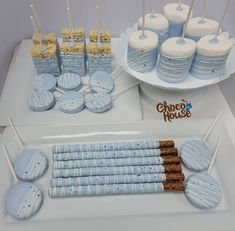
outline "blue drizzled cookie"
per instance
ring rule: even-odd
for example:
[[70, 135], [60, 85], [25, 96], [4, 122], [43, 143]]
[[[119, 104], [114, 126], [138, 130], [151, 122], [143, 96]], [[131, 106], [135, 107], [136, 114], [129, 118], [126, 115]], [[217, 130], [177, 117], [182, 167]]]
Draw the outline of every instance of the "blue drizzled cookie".
[[186, 182], [185, 194], [189, 201], [195, 206], [201, 209], [209, 209], [214, 208], [218, 205], [221, 200], [222, 192], [221, 188], [217, 181], [211, 176], [207, 174], [203, 173], [204, 174], [195, 174], [189, 177]]
[[101, 113], [106, 111], [112, 108], [112, 96], [109, 94], [95, 93], [97, 94], [92, 94], [87, 96], [85, 99], [86, 103], [85, 103], [88, 110], [95, 113]]
[[33, 82], [32, 85], [34, 91], [43, 90], [45, 90], [53, 92], [55, 89], [57, 84], [57, 80], [56, 79], [53, 75], [49, 74], [42, 74], [38, 76], [37, 76]]
[[22, 182], [23, 183], [18, 183], [13, 186], [7, 195], [6, 202], [6, 208], [8, 213], [14, 218], [19, 220], [23, 220], [29, 218], [35, 214], [36, 213], [37, 213], [41, 206], [43, 199], [42, 194], [40, 190], [37, 186], [30, 183]]
[[58, 87], [64, 90], [79, 90], [82, 86], [82, 82], [80, 76], [76, 74], [72, 73], [65, 73], [61, 75], [58, 80]]
[[80, 112], [84, 108], [85, 104], [85, 101], [83, 96], [81, 93], [73, 91], [69, 91], [71, 92], [65, 92], [65, 94], [60, 97], [58, 102], [59, 106], [59, 108], [62, 112], [66, 113], [70, 113], [71, 114]]
[[114, 86], [114, 82], [112, 77], [109, 73], [102, 71], [98, 71], [93, 74], [92, 75], [90, 79], [89, 85], [91, 90], [92, 90], [98, 93], [111, 93], [113, 90]]
[[55, 103], [55, 99], [53, 95], [50, 91], [42, 90], [38, 90], [40, 91], [33, 91], [31, 95], [28, 99], [28, 104], [30, 109], [33, 111], [39, 112], [47, 110], [53, 107]]
[[183, 164], [188, 168], [191, 170], [197, 171], [201, 171], [207, 169], [212, 159], [212, 153], [209, 147], [203, 142], [199, 140], [191, 140], [184, 143], [181, 148], [180, 153], [182, 160]]
[[34, 180], [42, 176], [45, 172], [48, 166], [48, 161], [45, 155], [42, 151], [34, 149], [26, 149], [21, 152], [16, 159], [14, 163], [14, 167], [17, 177], [21, 179], [21, 180], [30, 181]]

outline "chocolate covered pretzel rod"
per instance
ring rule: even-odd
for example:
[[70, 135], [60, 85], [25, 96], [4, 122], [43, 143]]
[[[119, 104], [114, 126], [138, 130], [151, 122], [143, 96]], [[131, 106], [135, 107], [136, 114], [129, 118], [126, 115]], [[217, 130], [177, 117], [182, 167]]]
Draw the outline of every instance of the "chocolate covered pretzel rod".
[[49, 196], [53, 198], [67, 197], [71, 197], [94, 196], [116, 195], [127, 194], [133, 194], [156, 193], [160, 193], [166, 191], [182, 191], [184, 190], [184, 186], [183, 182], [171, 183], [165, 182], [167, 183], [151, 183], [127, 184], [123, 184], [101, 185], [96, 185], [82, 186], [60, 187], [50, 187], [49, 192], [48, 191]]
[[126, 158], [106, 159], [98, 159], [80, 160], [60, 161], [54, 161], [53, 164], [53, 168], [56, 169], [69, 169], [74, 168], [103, 167], [110, 167], [131, 166], [138, 166], [153, 165], [174, 164], [179, 164], [180, 162], [180, 157], [166, 157], [156, 156], [158, 157], [154, 157], [134, 158]]
[[80, 152], [54, 153], [53, 156], [53, 160], [56, 161], [80, 160], [91, 159], [107, 159], [118, 158], [145, 157], [166, 156], [177, 156], [178, 152], [177, 148], [163, 148], [161, 149], [146, 149], [122, 150], [104, 151], [84, 152]]
[[121, 175], [99, 176], [79, 177], [59, 178], [55, 178], [51, 179], [50, 184], [51, 187], [58, 187], [79, 186], [97, 185], [116, 184], [121, 184], [142, 183], [153, 183], [178, 181], [184, 181], [184, 174], [182, 173], [160, 173], [156, 174], [152, 174], [130, 175]]
[[164, 165], [159, 165], [137, 166], [133, 166], [111, 167], [104, 167], [88, 168], [84, 168], [62, 169], [53, 169], [53, 176], [54, 178], [67, 177], [74, 177], [91, 176], [95, 176], [116, 175], [127, 175], [144, 174], [167, 173], [179, 173], [182, 171], [181, 166], [180, 164], [168, 164]]
[[76, 152], [84, 152], [103, 151], [124, 150], [145, 149], [154, 149], [165, 148], [174, 147], [175, 144], [174, 141], [168, 140], [170, 141], [165, 141], [145, 140], [141, 140], [139, 141], [119, 142], [102, 143], [88, 144], [74, 144], [54, 145], [51, 152], [55, 153], [59, 153]]

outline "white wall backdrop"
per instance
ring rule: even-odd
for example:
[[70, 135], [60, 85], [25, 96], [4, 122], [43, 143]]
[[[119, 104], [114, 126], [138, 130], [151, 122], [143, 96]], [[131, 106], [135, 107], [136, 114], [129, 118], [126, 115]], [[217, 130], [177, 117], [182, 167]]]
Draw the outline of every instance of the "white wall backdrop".
[[[32, 31], [32, 27], [29, 18], [31, 14], [30, 4], [34, 3], [46, 32], [56, 32], [59, 36], [61, 28], [67, 25], [66, 8], [66, 0], [0, 0], [0, 93], [3, 86], [4, 80], [14, 47], [23, 39], [30, 38]], [[103, 27], [111, 29], [114, 36], [117, 36], [129, 26], [136, 22], [141, 13], [141, 0], [102, 0], [103, 22]], [[82, 26], [88, 31], [96, 25], [95, 0], [70, 0], [71, 2], [73, 13], [72, 12], [75, 26]], [[219, 19], [222, 14], [224, 7], [225, 0], [208, 0], [207, 17]], [[224, 26], [225, 30], [229, 31], [232, 35], [235, 35], [235, 29], [234, 25], [235, 17], [235, 2], [233, 0], [228, 14], [225, 20]], [[169, 2], [174, 2], [174, 0], [157, 0], [158, 4], [158, 11], [162, 12], [162, 7]], [[200, 11], [202, 0], [196, 0], [194, 15], [198, 15]], [[148, 0], [148, 11], [150, 11], [152, 0]], [[185, 2], [190, 3], [190, 0], [185, 0]], [[23, 76], [19, 76], [19, 78], [23, 78]]]

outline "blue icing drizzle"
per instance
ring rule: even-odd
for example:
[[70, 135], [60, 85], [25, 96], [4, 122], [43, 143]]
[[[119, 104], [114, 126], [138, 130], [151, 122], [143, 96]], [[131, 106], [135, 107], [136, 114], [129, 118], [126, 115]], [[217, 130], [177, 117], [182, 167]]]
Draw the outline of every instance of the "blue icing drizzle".
[[47, 158], [46, 157], [44, 153], [39, 150], [31, 149], [26, 149], [21, 152], [16, 159], [14, 163], [14, 167], [16, 174], [20, 179], [28, 181], [34, 180], [42, 176], [45, 172], [47, 168], [48, 164]]
[[85, 106], [85, 102], [84, 98], [82, 94], [78, 92], [71, 91], [69, 92], [65, 92], [65, 94], [60, 97], [58, 102], [60, 110], [65, 113], [77, 113], [83, 110], [84, 106]]
[[35, 214], [40, 208], [43, 200], [41, 191], [40, 190], [37, 186], [30, 183], [26, 183], [24, 182], [22, 183], [18, 183], [13, 186], [7, 195], [6, 200], [6, 204], [7, 212], [14, 218], [19, 220], [23, 220], [29, 218]]
[[92, 94], [87, 96], [85, 100], [86, 102], [86, 106], [89, 111], [96, 113], [101, 113], [106, 111], [112, 108], [112, 96], [109, 94], [95, 93], [97, 94]]
[[43, 90], [54, 91], [56, 87], [57, 83], [57, 81], [55, 77], [53, 75], [49, 74], [42, 74], [38, 76], [37, 76], [33, 82], [32, 84], [33, 88], [33, 90], [37, 91], [38, 90]]
[[194, 53], [192, 56], [180, 58], [172, 57], [166, 55], [162, 52], [161, 51], [159, 61], [157, 67], [157, 71], [159, 78], [163, 80], [164, 81], [174, 83], [184, 81], [188, 76], [191, 65], [193, 61], [194, 55]]
[[51, 187], [58, 187], [79, 186], [97, 185], [116, 184], [120, 184], [141, 183], [152, 183], [163, 182], [167, 179], [165, 173], [157, 173], [159, 174], [154, 174], [124, 175], [120, 175], [100, 176], [78, 177], [66, 178], [55, 178], [51, 179], [50, 184]]
[[98, 93], [111, 93], [114, 87], [114, 82], [112, 77], [109, 73], [102, 71], [97, 71], [91, 76], [89, 84], [90, 88], [94, 91]]
[[224, 76], [226, 73], [226, 64], [229, 54], [228, 54], [221, 56], [209, 56], [201, 54], [197, 52], [194, 58], [194, 60], [191, 67], [190, 72], [194, 77], [200, 79], [205, 80], [213, 78], [220, 77]]
[[156, 64], [157, 56], [157, 48], [150, 50], [143, 50], [134, 48], [129, 45], [128, 46], [128, 51], [127, 58], [128, 66], [132, 69], [138, 72], [144, 73], [149, 72], [153, 70]]
[[199, 171], [207, 169], [212, 159], [212, 153], [210, 149], [204, 142], [197, 140], [191, 140], [184, 143], [181, 148], [180, 153], [182, 160], [183, 164], [188, 168], [192, 170]]
[[66, 90], [77, 90], [81, 88], [82, 86], [82, 82], [80, 76], [74, 73], [65, 73], [61, 75], [58, 80], [58, 86], [63, 89]]
[[186, 182], [186, 187], [185, 192], [186, 196], [191, 203], [195, 206], [201, 209], [210, 209], [214, 208], [218, 205], [221, 200], [222, 195], [222, 191], [220, 186], [216, 180], [211, 176], [207, 174], [203, 173], [204, 174], [195, 174], [189, 177]]
[[47, 110], [54, 106], [55, 103], [55, 99], [52, 93], [48, 91], [42, 90], [38, 90], [40, 91], [33, 91], [31, 96], [28, 99], [28, 103], [29, 107], [32, 111], [36, 111], [38, 112]]
[[107, 151], [128, 150], [152, 149], [159, 149], [160, 145], [159, 141], [151, 140], [142, 140], [138, 141], [134, 141], [120, 142], [115, 142], [88, 144], [73, 144], [57, 145], [53, 146], [52, 151], [54, 153], [59, 153], [84, 152], [88, 152]]
[[152, 193], [159, 193], [164, 191], [164, 187], [162, 183], [147, 183], [143, 184], [142, 183], [138, 184], [124, 184], [102, 185], [96, 185], [82, 186], [60, 187], [51, 187], [48, 192], [50, 197], [72, 197], [79, 196], [77, 197], [84, 196], [95, 196], [110, 195], [127, 194], [131, 194]]

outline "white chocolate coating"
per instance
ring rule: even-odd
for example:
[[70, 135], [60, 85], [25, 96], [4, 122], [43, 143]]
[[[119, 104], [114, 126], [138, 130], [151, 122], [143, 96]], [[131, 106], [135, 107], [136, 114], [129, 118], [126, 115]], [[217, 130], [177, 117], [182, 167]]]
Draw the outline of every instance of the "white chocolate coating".
[[186, 34], [193, 36], [203, 36], [208, 35], [215, 34], [215, 33], [218, 29], [219, 25], [217, 21], [205, 18], [203, 24], [201, 21], [201, 17], [197, 17], [190, 19], [186, 30]]
[[129, 45], [133, 48], [139, 49], [150, 50], [155, 49], [158, 45], [159, 40], [157, 35], [153, 32], [146, 30], [145, 31], [146, 38], [141, 38], [142, 32], [143, 31], [136, 31], [131, 34], [129, 38]]
[[231, 48], [232, 48], [233, 44], [231, 40], [221, 35], [218, 36], [218, 42], [216, 42], [214, 41], [215, 35], [209, 35], [203, 37], [198, 41], [197, 48], [197, 52], [203, 54], [210, 56], [221, 56], [225, 55], [230, 52]]
[[[153, 18], [152, 15], [153, 14], [147, 14], [145, 17], [145, 27], [148, 29], [152, 29], [156, 30], [163, 29], [168, 29], [169, 25], [169, 23], [168, 21], [163, 15], [159, 14], [155, 14]], [[138, 24], [140, 28], [141, 26], [142, 28], [142, 17], [141, 18], [140, 16]]]
[[[177, 3], [170, 3], [172, 4], [167, 4], [164, 8], [164, 16], [169, 20], [175, 21], [177, 22], [181, 22], [186, 21], [189, 9], [189, 6], [184, 4], [182, 4], [182, 10], [179, 10], [178, 8], [179, 4]], [[192, 17], [192, 14], [191, 15]]]
[[196, 42], [190, 39], [184, 39], [185, 43], [178, 43], [178, 40], [179, 42], [181, 38], [177, 37], [173, 37], [173, 38], [168, 39], [163, 43], [161, 48], [161, 52], [168, 56], [173, 57], [185, 57], [192, 56], [196, 50]]

